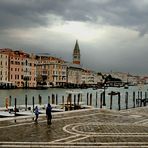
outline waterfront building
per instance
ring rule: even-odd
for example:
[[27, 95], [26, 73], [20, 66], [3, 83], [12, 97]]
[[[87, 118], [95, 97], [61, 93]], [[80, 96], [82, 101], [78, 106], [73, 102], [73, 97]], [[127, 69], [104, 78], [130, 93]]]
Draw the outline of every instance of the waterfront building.
[[64, 86], [66, 82], [66, 74], [67, 66], [63, 63], [65, 63], [65, 61], [59, 58], [54, 57], [50, 56], [38, 56], [40, 55], [36, 56], [37, 64], [36, 63], [37, 75], [37, 84], [39, 85], [56, 86]]
[[5, 70], [6, 68], [8, 72], [8, 77], [7, 81], [10, 83], [11, 83], [20, 88], [25, 87], [32, 87], [36, 86], [35, 72], [36, 70], [34, 69], [36, 69], [34, 64], [35, 62], [30, 55], [26, 53], [21, 50], [17, 50], [13, 51], [12, 49], [1, 49], [0, 52], [6, 55], [7, 55], [8, 64], [7, 65], [9, 66], [5, 66]]
[[26, 88], [31, 87], [35, 87], [36, 85], [36, 80], [35, 75], [36, 77], [35, 59], [34, 60], [33, 56], [29, 55], [29, 54], [24, 52], [21, 50], [15, 50], [17, 51], [13, 51], [9, 53], [10, 64], [9, 68], [10, 72], [10, 82], [16, 83], [14, 84], [18, 87], [22, 87], [20, 88], [24, 87]]
[[77, 39], [75, 45], [73, 52], [73, 64], [77, 64], [80, 65], [80, 51], [78, 41]]
[[148, 77], [146, 76], [145, 76], [141, 78], [142, 83], [144, 84], [148, 84]]
[[89, 70], [83, 69], [82, 74], [82, 84], [93, 85], [97, 85], [97, 84], [102, 82], [102, 76], [93, 71]]
[[49, 65], [48, 57], [44, 56], [36, 56], [36, 78], [37, 86], [41, 85], [45, 85], [46, 84], [47, 86], [48, 80], [47, 82], [48, 78], [48, 73], [49, 75], [48, 68], [49, 70], [48, 63]]
[[50, 70], [51, 74], [50, 76], [50, 80], [53, 84], [53, 86], [59, 86], [57, 87], [61, 86], [64, 86], [66, 83], [66, 74], [67, 66], [65, 65], [65, 61], [62, 59], [54, 57], [52, 57], [50, 63]]
[[23, 87], [27, 88], [30, 87], [28, 88], [32, 88], [36, 87], [36, 60], [34, 54], [26, 54], [26, 56], [24, 56], [24, 59], [22, 65], [23, 63], [23, 75], [25, 76], [22, 76], [23, 80], [24, 80], [23, 85]]
[[123, 81], [121, 82], [128, 83], [130, 85], [137, 85], [137, 84], [142, 82], [140, 82], [141, 80], [139, 76], [135, 76], [125, 72], [112, 72], [110, 73], [112, 77], [121, 79]]
[[81, 79], [82, 82], [80, 83], [85, 84], [92, 84], [93, 80], [93, 78], [91, 74], [92, 74], [90, 70], [83, 69], [82, 72], [82, 81]]
[[9, 74], [8, 69], [8, 62], [9, 58], [7, 54], [2, 52], [0, 52], [0, 82], [8, 82], [8, 72]]
[[80, 86], [78, 85], [82, 84], [82, 79], [81, 81], [82, 77], [82, 67], [80, 65], [76, 64], [67, 63], [67, 82], [69, 85], [76, 86]]

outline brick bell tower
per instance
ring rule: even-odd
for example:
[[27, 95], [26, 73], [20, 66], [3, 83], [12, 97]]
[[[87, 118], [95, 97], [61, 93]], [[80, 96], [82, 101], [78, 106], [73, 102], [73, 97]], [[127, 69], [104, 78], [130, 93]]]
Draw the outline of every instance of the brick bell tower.
[[80, 51], [78, 43], [78, 40], [76, 40], [76, 42], [73, 52], [73, 64], [77, 64], [80, 65]]

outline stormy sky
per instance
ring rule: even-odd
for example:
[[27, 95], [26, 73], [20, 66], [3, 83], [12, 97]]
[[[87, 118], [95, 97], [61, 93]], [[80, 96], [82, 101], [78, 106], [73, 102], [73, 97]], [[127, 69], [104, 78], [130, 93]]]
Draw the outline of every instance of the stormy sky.
[[50, 54], [54, 56], [61, 57], [68, 61], [72, 61], [72, 54], [76, 39], [78, 40], [81, 53], [81, 63], [84, 67], [100, 72], [108, 72], [112, 71], [121, 72], [127, 72], [135, 74], [148, 74], [148, 0], [75, 0], [0, 0], [0, 48], [24, 49], [27, 52]]

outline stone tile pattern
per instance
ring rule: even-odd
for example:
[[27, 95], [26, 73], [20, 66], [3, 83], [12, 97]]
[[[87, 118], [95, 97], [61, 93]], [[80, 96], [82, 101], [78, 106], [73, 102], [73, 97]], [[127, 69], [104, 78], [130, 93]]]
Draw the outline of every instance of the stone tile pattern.
[[86, 110], [82, 110], [74, 112], [70, 112], [58, 114], [53, 114], [52, 124], [47, 126], [46, 117], [44, 116], [40, 116], [37, 124], [30, 118], [16, 119], [16, 123], [13, 119], [5, 121], [0, 121], [0, 132], [1, 130], [0, 139], [0, 146], [11, 147], [31, 146], [33, 147], [37, 146], [44, 147], [42, 146], [51, 147], [88, 147], [107, 146], [111, 147], [116, 146], [130, 146], [134, 147], [147, 146], [148, 148], [148, 107], [141, 107], [133, 109], [118, 111], [114, 111], [102, 109]]

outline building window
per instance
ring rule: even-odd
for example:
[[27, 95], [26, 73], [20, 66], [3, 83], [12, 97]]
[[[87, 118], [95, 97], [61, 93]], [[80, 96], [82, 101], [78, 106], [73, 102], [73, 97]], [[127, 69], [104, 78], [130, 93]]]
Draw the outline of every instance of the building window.
[[26, 65], [28, 65], [28, 61], [26, 59]]

